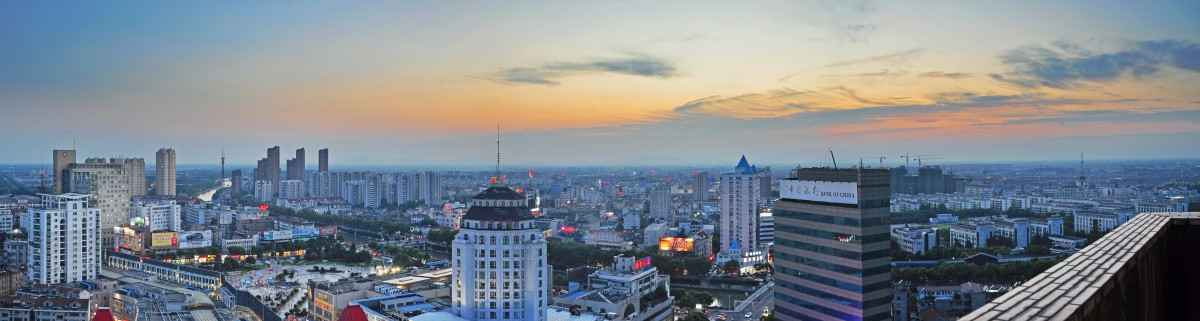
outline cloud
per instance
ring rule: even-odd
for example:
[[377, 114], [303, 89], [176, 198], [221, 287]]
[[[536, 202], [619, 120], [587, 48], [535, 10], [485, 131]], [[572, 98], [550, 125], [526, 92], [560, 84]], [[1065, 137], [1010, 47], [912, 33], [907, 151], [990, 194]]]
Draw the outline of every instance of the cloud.
[[672, 63], [659, 58], [639, 54], [628, 57], [618, 58], [595, 59], [587, 61], [572, 61], [554, 62], [535, 67], [520, 67], [507, 69], [481, 77], [498, 83], [510, 85], [534, 84], [551, 86], [561, 84], [561, 79], [567, 77], [594, 74], [618, 74], [667, 79], [678, 75], [676, 66]]
[[872, 56], [856, 59], [846, 60], [840, 61], [814, 68], [799, 71], [785, 76], [779, 79], [779, 81], [784, 81], [796, 75], [818, 69], [834, 67], [843, 67], [862, 64], [879, 63], [890, 66], [902, 65], [924, 53], [929, 48], [916, 47], [907, 50], [880, 55]]
[[933, 72], [928, 72], [920, 74], [918, 77], [923, 78], [941, 78], [958, 79], [965, 78], [974, 77], [974, 75], [970, 73], [947, 73], [939, 71], [935, 71]]
[[1002, 74], [996, 73], [988, 75], [993, 79], [1027, 88], [1035, 88], [1044, 87], [1062, 89], [1076, 88], [1085, 82], [1105, 82], [1128, 78], [1144, 78], [1157, 74], [1166, 67], [1172, 67], [1192, 72], [1200, 72], [1200, 45], [1191, 42], [1174, 40], [1132, 42], [1119, 51], [1104, 53], [1098, 53], [1087, 49], [1077, 44], [1063, 41], [1053, 42], [1049, 47], [1043, 46], [1026, 47], [1007, 51], [1000, 55], [1001, 63], [1007, 67], [1008, 71]]

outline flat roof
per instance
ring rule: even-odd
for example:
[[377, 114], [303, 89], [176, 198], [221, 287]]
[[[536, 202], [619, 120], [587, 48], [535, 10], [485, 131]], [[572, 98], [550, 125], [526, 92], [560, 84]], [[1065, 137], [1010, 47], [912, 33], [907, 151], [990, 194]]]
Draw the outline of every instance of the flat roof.
[[406, 285], [426, 281], [428, 280], [428, 278], [416, 276], [407, 276], [405, 277], [389, 280], [384, 281], [384, 283], [396, 285]]
[[451, 276], [453, 271], [449, 268], [445, 269], [442, 269], [429, 272], [416, 275], [422, 277], [433, 279], [434, 278], [438, 278], [447, 277]]

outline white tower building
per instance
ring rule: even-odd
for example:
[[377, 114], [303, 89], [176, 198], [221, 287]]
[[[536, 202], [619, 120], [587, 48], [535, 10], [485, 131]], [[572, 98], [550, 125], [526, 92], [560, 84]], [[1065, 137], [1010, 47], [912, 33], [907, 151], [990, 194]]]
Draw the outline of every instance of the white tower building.
[[756, 167], [749, 164], [743, 155], [732, 173], [725, 173], [720, 176], [719, 190], [721, 217], [720, 225], [721, 241], [720, 254], [717, 259], [718, 263], [739, 258], [741, 267], [745, 268], [750, 264], [757, 263], [760, 255], [758, 237], [758, 207], [761, 196], [761, 177], [758, 173]]
[[182, 207], [173, 200], [163, 200], [156, 202], [136, 202], [131, 208], [131, 216], [135, 221], [140, 219], [142, 223], [149, 227], [151, 231], [181, 231]]
[[453, 243], [452, 266], [454, 273], [452, 300], [458, 315], [466, 320], [546, 320], [546, 309], [552, 270], [546, 262], [546, 242], [534, 222], [525, 196], [507, 187], [493, 186], [473, 197], [471, 206], [463, 217], [460, 231]]
[[28, 278], [31, 282], [43, 284], [57, 284], [95, 279], [100, 269], [100, 225], [101, 209], [92, 207], [89, 201], [92, 195], [68, 193], [59, 195], [49, 194], [40, 194], [43, 208], [30, 209], [29, 246], [27, 261], [29, 265]]

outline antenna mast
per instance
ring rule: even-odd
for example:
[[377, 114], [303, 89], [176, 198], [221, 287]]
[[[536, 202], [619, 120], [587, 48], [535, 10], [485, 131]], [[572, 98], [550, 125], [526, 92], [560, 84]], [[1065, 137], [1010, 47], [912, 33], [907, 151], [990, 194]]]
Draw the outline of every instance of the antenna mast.
[[222, 181], [224, 181], [226, 177], [225, 164], [225, 156], [223, 146], [221, 148], [221, 175]]
[[500, 176], [500, 125], [501, 124], [497, 123], [497, 151], [496, 172], [496, 177], [499, 178]]

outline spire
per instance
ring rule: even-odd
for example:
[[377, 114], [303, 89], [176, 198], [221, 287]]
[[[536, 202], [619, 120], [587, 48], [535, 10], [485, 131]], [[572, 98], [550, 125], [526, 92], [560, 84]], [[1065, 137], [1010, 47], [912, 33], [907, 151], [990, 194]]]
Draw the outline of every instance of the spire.
[[744, 154], [742, 156], [739, 162], [735, 168], [747, 168], [750, 166]]

